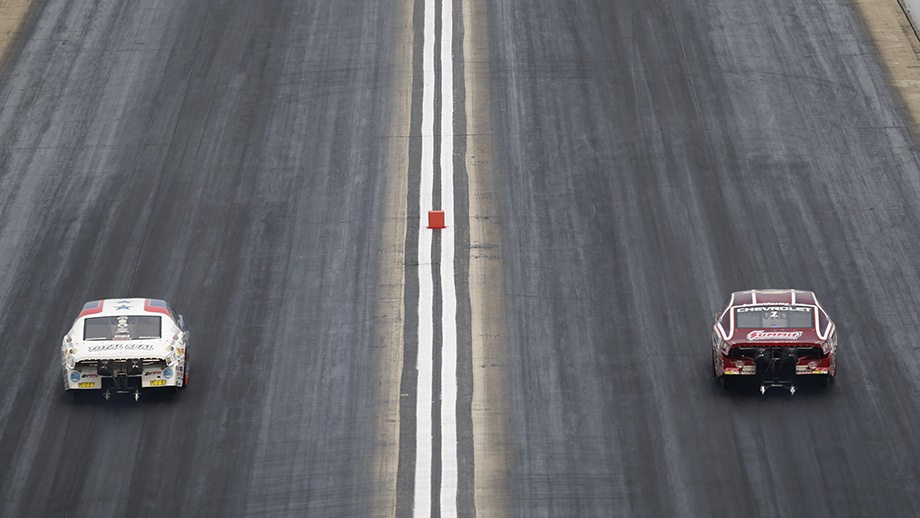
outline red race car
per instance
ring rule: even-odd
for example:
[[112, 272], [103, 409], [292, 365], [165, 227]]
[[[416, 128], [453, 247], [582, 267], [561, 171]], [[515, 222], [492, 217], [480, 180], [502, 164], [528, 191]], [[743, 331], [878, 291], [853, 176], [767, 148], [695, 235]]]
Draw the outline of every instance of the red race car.
[[741, 290], [732, 294], [713, 319], [711, 347], [713, 374], [725, 388], [735, 379], [752, 379], [757, 381], [762, 395], [768, 388], [785, 388], [793, 395], [796, 391], [796, 383], [809, 378], [827, 385], [837, 374], [837, 337], [835, 324], [829, 318], [813, 292], [793, 289], [775, 290]]

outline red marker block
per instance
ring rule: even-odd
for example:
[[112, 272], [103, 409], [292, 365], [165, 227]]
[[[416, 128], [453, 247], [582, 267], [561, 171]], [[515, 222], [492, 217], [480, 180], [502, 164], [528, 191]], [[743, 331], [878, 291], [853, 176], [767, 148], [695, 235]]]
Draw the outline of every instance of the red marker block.
[[428, 212], [428, 229], [442, 229], [446, 228], [445, 223], [445, 216], [444, 211], [437, 210], [433, 210]]

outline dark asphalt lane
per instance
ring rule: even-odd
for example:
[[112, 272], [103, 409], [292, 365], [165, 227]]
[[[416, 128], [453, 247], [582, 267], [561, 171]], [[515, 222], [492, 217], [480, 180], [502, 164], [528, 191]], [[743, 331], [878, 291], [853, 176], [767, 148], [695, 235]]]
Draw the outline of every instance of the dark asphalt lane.
[[[11, 367], [0, 400], [0, 516], [344, 516], [391, 515], [395, 504], [395, 468], [381, 463], [381, 451], [396, 448], [392, 416], [384, 413], [390, 394], [380, 393], [381, 362], [391, 353], [377, 331], [380, 270], [391, 109], [405, 15], [400, 2], [202, 1], [40, 0], [0, 83], [0, 352]], [[177, 398], [71, 403], [60, 388], [58, 347], [83, 300], [127, 296], [163, 297], [191, 322], [190, 386]]]
[[[920, 514], [920, 456], [914, 432], [920, 418], [917, 331], [920, 327], [920, 282], [915, 259], [920, 256], [920, 170], [917, 151], [862, 26], [849, 2], [723, 0], [543, 1], [490, 3], [490, 66], [496, 206], [500, 209], [511, 416], [506, 440], [511, 514], [522, 516], [914, 516]], [[837, 383], [827, 391], [805, 391], [792, 398], [782, 394], [726, 393], [710, 378], [708, 340], [710, 315], [732, 290], [757, 287], [792, 287], [815, 290], [839, 325], [842, 361]]]

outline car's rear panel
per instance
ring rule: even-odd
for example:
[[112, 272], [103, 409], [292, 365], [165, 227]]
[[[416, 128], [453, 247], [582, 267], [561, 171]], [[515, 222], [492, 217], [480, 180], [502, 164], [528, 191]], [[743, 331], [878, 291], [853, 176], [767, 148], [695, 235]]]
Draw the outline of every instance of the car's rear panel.
[[154, 358], [142, 359], [104, 359], [84, 360], [77, 363], [70, 375], [68, 389], [97, 389], [108, 388], [108, 381], [118, 378], [122, 385], [143, 388], [153, 387], [176, 386], [179, 381], [174, 368], [168, 366], [165, 360]]
[[831, 365], [831, 356], [823, 351], [820, 345], [803, 343], [787, 344], [747, 344], [743, 343], [732, 346], [729, 350], [727, 355], [722, 355], [723, 375], [757, 375], [764, 376], [771, 372], [780, 371], [790, 375], [826, 375], [830, 373]]

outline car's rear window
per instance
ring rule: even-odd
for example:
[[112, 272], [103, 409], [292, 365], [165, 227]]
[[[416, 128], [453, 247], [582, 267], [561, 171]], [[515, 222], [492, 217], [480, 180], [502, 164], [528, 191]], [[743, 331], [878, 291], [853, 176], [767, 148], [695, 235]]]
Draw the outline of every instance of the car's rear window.
[[118, 316], [87, 318], [84, 322], [84, 340], [130, 340], [157, 339], [161, 337], [161, 316], [124, 316]]
[[735, 324], [736, 328], [758, 329], [769, 328], [814, 328], [814, 317], [812, 308], [807, 306], [757, 306], [755, 307], [741, 307], [736, 309], [736, 315]]

